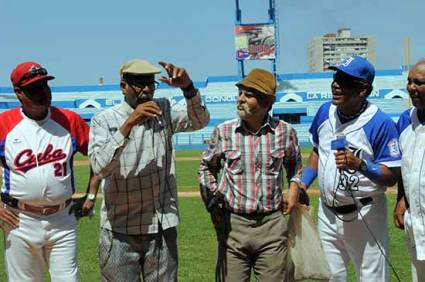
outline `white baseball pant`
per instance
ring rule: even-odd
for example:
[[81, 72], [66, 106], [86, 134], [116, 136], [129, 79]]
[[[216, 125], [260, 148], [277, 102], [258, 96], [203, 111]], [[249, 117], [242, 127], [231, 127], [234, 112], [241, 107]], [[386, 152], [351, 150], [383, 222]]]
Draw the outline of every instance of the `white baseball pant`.
[[415, 282], [425, 281], [425, 261], [423, 260], [417, 260], [416, 247], [416, 243], [414, 240], [412, 225], [412, 223], [408, 214], [409, 212], [407, 211], [404, 216], [406, 237], [407, 244], [411, 259], [411, 265], [412, 281]]
[[[319, 209], [319, 221], [318, 226], [323, 248], [327, 258], [332, 275], [331, 281], [347, 281], [347, 267], [350, 259], [353, 261], [356, 273], [359, 281], [388, 281], [388, 267], [384, 255], [388, 257], [388, 236], [386, 199], [384, 194], [379, 195], [375, 195], [372, 203], [360, 208], [361, 216], [357, 211], [346, 215], [339, 215], [339, 217], [345, 220], [355, 219], [350, 222], [345, 222], [340, 219], [328, 208], [320, 200]], [[380, 246], [384, 254], [383, 256], [377, 242]]]
[[70, 206], [54, 214], [45, 216], [7, 207], [19, 216], [19, 226], [13, 230], [8, 226], [4, 225], [5, 237], [5, 247], [6, 267], [9, 281], [43, 281], [43, 276], [46, 265], [49, 267], [51, 281], [78, 281], [78, 276], [77, 253], [76, 249], [77, 243], [77, 234], [76, 230], [77, 222], [73, 214], [68, 215]]

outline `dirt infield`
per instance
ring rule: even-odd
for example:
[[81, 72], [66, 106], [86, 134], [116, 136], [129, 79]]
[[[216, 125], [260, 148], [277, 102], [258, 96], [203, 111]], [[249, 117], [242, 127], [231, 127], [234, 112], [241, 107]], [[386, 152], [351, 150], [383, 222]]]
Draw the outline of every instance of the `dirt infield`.
[[[193, 186], [195, 187], [185, 187], [184, 186], [185, 190], [195, 190], [197, 191], [178, 192], [178, 196], [181, 197], [200, 197], [200, 195], [198, 191], [197, 192], [198, 187]], [[200, 161], [200, 156], [198, 157], [178, 157], [177, 156], [176, 161]], [[74, 165], [77, 166], [85, 166], [89, 165], [89, 161], [87, 160], [74, 160]], [[397, 194], [397, 187], [395, 186], [393, 187], [388, 188], [386, 193], [390, 195], [393, 195]], [[317, 189], [310, 189], [307, 193], [311, 196], [315, 196], [319, 195], [319, 190]], [[309, 157], [309, 153], [303, 153], [302, 156], [304, 159]], [[74, 194], [75, 197], [78, 197], [84, 195], [82, 194]], [[99, 195], [100, 199], [102, 196], [100, 193]]]
[[[191, 191], [189, 192], [178, 192], [178, 196], [181, 197], [200, 197], [200, 193], [197, 191]], [[395, 185], [394, 187], [390, 187], [387, 189], [386, 194], [391, 195], [396, 195], [397, 193], [397, 189]], [[319, 194], [319, 190], [317, 189], [313, 189], [308, 191], [309, 196], [318, 196]]]
[[[200, 197], [200, 193], [197, 191], [189, 191], [187, 192], [178, 192], [178, 197], [187, 198]], [[392, 187], [388, 188], [386, 194], [389, 195], [396, 195], [397, 193], [397, 189], [395, 185], [394, 187]], [[319, 190], [317, 189], [313, 189], [308, 191], [309, 196], [318, 196], [319, 194]], [[80, 197], [84, 195], [85, 194], [80, 193], [76, 193], [73, 197]], [[98, 198], [102, 198], [103, 197], [101, 193], [99, 193], [98, 196]]]

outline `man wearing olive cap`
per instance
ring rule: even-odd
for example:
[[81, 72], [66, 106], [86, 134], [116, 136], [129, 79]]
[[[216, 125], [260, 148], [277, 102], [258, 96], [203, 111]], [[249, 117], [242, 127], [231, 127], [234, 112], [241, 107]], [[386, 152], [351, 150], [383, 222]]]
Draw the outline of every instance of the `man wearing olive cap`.
[[[287, 250], [287, 222], [282, 213], [289, 214], [298, 202], [298, 188], [290, 179], [298, 176], [302, 168], [302, 161], [296, 132], [287, 122], [273, 118], [268, 114], [275, 100], [276, 81], [271, 73], [262, 69], [254, 69], [242, 80], [236, 84], [239, 94], [236, 107], [239, 118], [227, 121], [215, 127], [208, 149], [203, 153], [199, 173], [201, 194], [207, 209], [209, 211], [218, 236], [219, 251], [216, 272], [216, 281], [249, 281], [252, 269], [258, 281], [283, 281], [285, 277]], [[286, 177], [289, 183], [289, 191], [284, 197], [282, 193], [284, 178], [283, 168], [286, 170]], [[222, 169], [222, 176], [219, 180], [217, 176]]]
[[99, 254], [102, 281], [140, 281], [141, 274], [144, 281], [177, 281], [177, 260], [176, 227], [179, 221], [178, 214], [174, 152], [172, 137], [174, 133], [202, 129], [209, 121], [209, 113], [202, 103], [199, 92], [194, 86], [185, 69], [163, 62], [158, 63], [167, 71], [168, 77], [162, 76], [160, 81], [174, 87], [180, 87], [186, 100], [185, 107], [179, 104], [171, 105], [169, 100], [164, 98], [153, 99], [156, 83], [154, 75], [160, 73], [160, 69], [145, 61], [136, 59], [124, 64], [120, 70], [121, 80], [120, 84], [124, 99], [123, 103], [98, 113], [92, 120], [90, 132], [89, 155], [94, 172], [104, 178], [103, 192], [104, 196], [101, 212], [101, 224]]

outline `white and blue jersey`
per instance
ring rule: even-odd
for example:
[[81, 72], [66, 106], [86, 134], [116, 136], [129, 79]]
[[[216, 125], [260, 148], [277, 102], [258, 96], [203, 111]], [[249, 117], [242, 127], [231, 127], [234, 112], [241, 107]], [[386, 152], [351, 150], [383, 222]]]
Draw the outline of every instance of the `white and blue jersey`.
[[363, 113], [355, 119], [344, 122], [343, 123], [338, 115], [336, 107], [329, 102], [322, 105], [319, 109], [310, 127], [311, 141], [314, 147], [317, 148], [319, 157], [318, 174], [322, 201], [328, 205], [333, 206], [335, 205], [340, 206], [354, 203], [351, 194], [357, 199], [371, 196], [385, 192], [386, 188], [376, 184], [368, 178], [356, 170], [344, 170], [342, 178], [336, 166], [334, 152], [331, 148], [331, 142], [339, 136], [345, 136], [346, 144], [345, 148], [353, 153], [356, 157], [389, 167], [396, 167], [400, 166], [400, 155], [398, 143], [398, 132], [395, 123], [375, 105], [368, 103], [367, 107]]
[[397, 124], [400, 136], [400, 148], [402, 156], [401, 169], [405, 196], [410, 205], [405, 216], [406, 229], [410, 237], [415, 240], [417, 260], [425, 260], [425, 125], [419, 121], [416, 108], [411, 108], [402, 114]]

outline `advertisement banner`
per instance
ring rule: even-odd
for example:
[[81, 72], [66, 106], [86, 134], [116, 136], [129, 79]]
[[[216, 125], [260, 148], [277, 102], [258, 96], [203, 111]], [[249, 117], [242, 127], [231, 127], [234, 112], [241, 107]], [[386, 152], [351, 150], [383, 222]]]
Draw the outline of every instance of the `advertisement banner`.
[[274, 25], [270, 24], [254, 24], [250, 25], [236, 25], [235, 30], [236, 60], [256, 60], [275, 59], [275, 30]]

